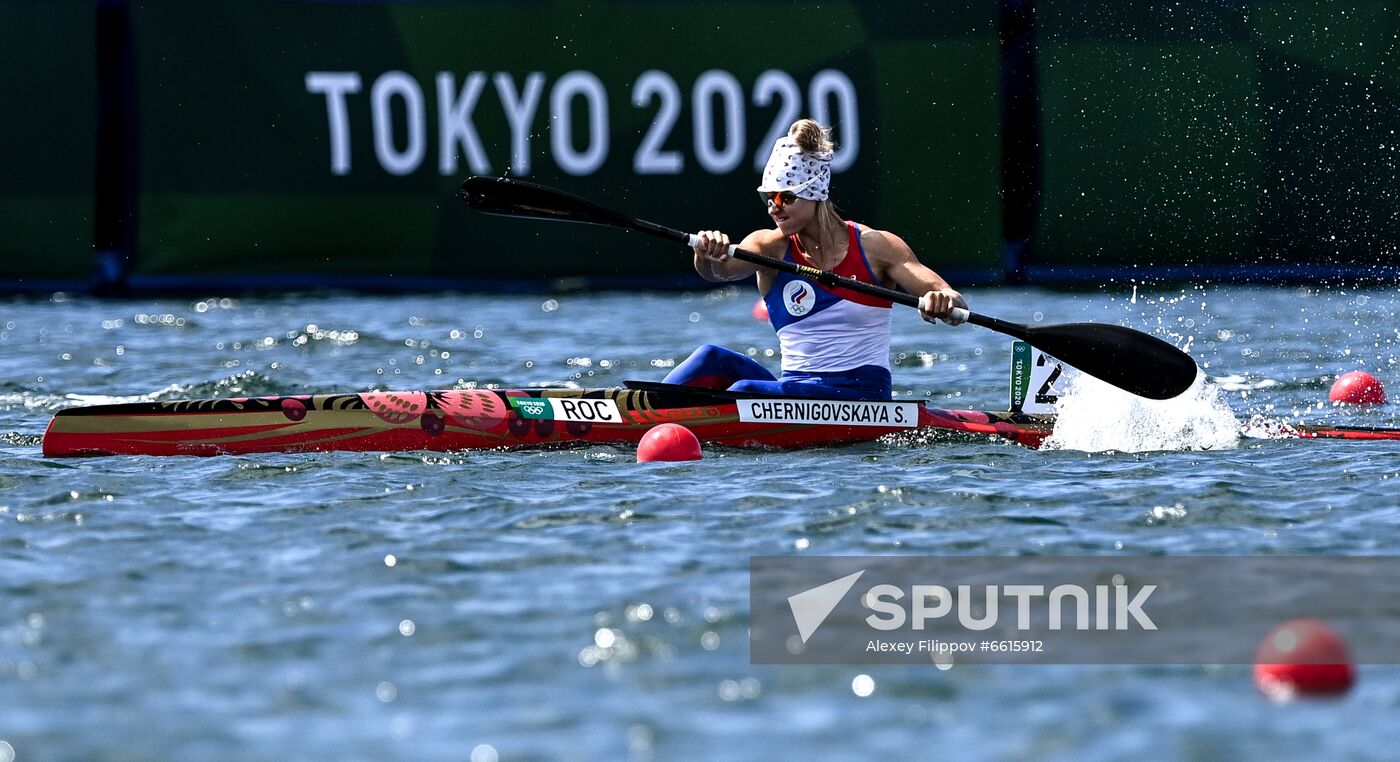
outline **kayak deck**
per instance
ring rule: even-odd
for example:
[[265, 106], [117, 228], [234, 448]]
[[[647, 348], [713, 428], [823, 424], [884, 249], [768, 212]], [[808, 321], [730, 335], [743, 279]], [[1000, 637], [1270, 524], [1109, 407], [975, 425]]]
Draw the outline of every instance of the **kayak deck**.
[[[941, 409], [918, 402], [868, 402], [764, 397], [646, 382], [628, 382], [626, 387], [591, 389], [561, 388], [494, 390], [395, 391], [121, 403], [58, 410], [44, 434], [41, 451], [48, 457], [111, 455], [211, 455], [274, 452], [459, 450], [558, 447], [592, 443], [636, 444], [650, 428], [663, 423], [684, 424], [705, 444], [786, 449], [852, 444], [912, 430], [936, 438], [999, 438], [1036, 448], [1054, 431], [1054, 415]], [[1261, 436], [1311, 439], [1400, 440], [1400, 429], [1282, 424]]]

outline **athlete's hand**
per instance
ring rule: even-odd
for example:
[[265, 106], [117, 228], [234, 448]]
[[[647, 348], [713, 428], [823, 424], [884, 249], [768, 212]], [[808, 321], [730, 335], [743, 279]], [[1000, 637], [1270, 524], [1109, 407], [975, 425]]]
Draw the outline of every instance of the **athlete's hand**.
[[951, 325], [959, 325], [964, 321], [953, 317], [949, 312], [955, 307], [968, 308], [967, 302], [959, 292], [951, 288], [945, 288], [935, 291], [930, 291], [924, 294], [919, 300], [919, 311], [922, 318], [929, 322], [935, 322], [941, 320]]
[[720, 231], [702, 231], [697, 234], [699, 241], [699, 246], [692, 247], [696, 257], [711, 260], [715, 262], [723, 262], [730, 259], [729, 249], [730, 245], [730, 240], [728, 236]]

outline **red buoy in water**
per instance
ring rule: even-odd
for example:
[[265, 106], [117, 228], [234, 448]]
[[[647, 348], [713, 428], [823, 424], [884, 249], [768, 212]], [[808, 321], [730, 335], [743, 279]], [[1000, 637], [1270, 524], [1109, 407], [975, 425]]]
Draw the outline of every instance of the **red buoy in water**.
[[1329, 393], [1330, 402], [1357, 405], [1371, 405], [1386, 404], [1387, 395], [1380, 381], [1369, 373], [1362, 371], [1353, 371], [1341, 375], [1334, 383]]
[[769, 312], [764, 300], [761, 296], [753, 306], [751, 312], [753, 319], [760, 321], [765, 321], [769, 320]]
[[1338, 695], [1346, 692], [1354, 682], [1354, 672], [1347, 646], [1334, 631], [1320, 620], [1304, 618], [1289, 621], [1272, 630], [1257, 650], [1254, 671], [1255, 683], [1261, 691], [1274, 700], [1285, 701], [1299, 695]]
[[664, 423], [651, 428], [640, 440], [637, 449], [637, 462], [680, 461], [693, 461], [702, 459], [701, 445], [696, 435], [687, 428], [678, 424]]

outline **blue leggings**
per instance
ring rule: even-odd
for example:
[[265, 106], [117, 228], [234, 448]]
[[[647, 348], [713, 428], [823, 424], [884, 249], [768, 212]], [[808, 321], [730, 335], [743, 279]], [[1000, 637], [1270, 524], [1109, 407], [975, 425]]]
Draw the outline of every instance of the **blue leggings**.
[[812, 373], [786, 370], [778, 380], [764, 367], [749, 357], [725, 348], [707, 344], [695, 350], [690, 357], [675, 367], [663, 380], [668, 383], [765, 395], [824, 399], [891, 400], [891, 377], [888, 369], [871, 364], [847, 371]]

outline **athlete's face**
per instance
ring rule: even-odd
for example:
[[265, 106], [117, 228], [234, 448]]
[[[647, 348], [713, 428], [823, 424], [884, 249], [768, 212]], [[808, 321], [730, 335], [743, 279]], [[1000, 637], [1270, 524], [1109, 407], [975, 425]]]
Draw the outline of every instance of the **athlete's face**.
[[774, 203], [771, 199], [767, 204], [769, 216], [785, 236], [794, 235], [804, 228], [813, 218], [816, 207], [815, 202], [799, 198], [795, 198], [787, 203]]

